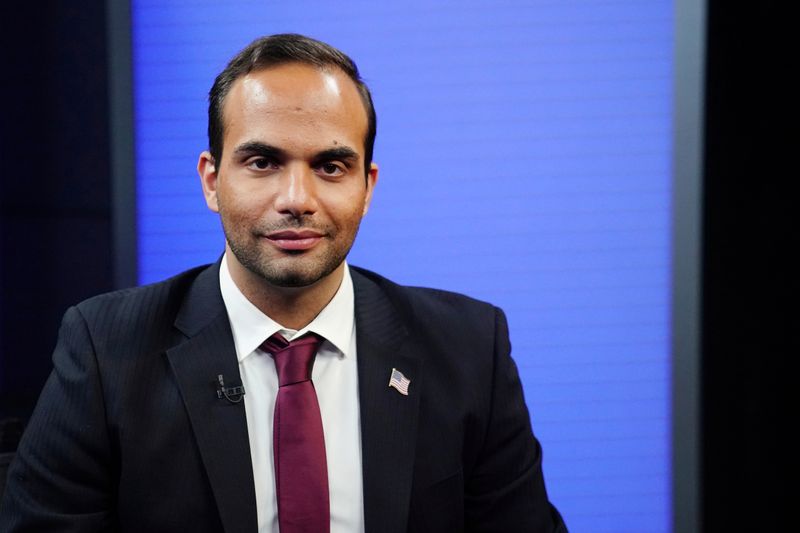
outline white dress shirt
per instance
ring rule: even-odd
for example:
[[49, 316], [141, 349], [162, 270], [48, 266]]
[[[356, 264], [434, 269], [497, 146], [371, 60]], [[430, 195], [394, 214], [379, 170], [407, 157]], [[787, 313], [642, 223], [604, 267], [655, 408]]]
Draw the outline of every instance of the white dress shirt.
[[278, 380], [273, 358], [258, 347], [270, 336], [278, 331], [288, 340], [312, 331], [325, 339], [317, 353], [312, 373], [312, 379], [319, 400], [324, 434], [329, 481], [331, 533], [364, 532], [360, 421], [356, 356], [356, 336], [354, 314], [354, 293], [349, 268], [345, 265], [343, 280], [337, 292], [329, 303], [310, 324], [298, 331], [285, 328], [260, 311], [241, 292], [231, 277], [225, 256], [221, 262], [220, 287], [231, 325], [245, 395], [244, 399], [255, 485], [259, 533], [275, 533], [279, 531], [273, 457], [273, 414], [278, 385]]

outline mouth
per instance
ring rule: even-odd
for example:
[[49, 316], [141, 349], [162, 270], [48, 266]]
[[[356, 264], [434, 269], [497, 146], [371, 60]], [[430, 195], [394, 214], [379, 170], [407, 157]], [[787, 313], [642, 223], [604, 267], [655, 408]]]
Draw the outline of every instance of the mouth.
[[323, 239], [324, 235], [312, 230], [283, 230], [266, 235], [266, 239], [281, 250], [292, 251], [298, 251], [307, 250], [313, 248], [317, 243]]

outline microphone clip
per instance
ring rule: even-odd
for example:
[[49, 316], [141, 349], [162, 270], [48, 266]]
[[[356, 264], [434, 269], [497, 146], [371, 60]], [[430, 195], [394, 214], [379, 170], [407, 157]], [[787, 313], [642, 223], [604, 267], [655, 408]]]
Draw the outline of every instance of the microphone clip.
[[219, 387], [217, 391], [217, 397], [220, 399], [224, 398], [229, 402], [234, 404], [239, 403], [242, 401], [245, 394], [245, 390], [243, 386], [229, 387], [225, 387], [223, 376], [221, 373], [218, 377], [218, 381]]

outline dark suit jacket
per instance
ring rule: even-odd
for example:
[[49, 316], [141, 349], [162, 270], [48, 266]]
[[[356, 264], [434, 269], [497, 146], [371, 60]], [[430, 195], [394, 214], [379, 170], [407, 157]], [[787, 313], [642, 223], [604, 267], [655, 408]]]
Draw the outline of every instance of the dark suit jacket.
[[[217, 532], [244, 533], [256, 531], [256, 504], [244, 405], [217, 398], [217, 375], [224, 374], [227, 386], [240, 384], [237, 359], [227, 314], [219, 291], [218, 264], [189, 271], [162, 283], [98, 296], [66, 311], [53, 358], [54, 367], [12, 464], [0, 519], [0, 531], [43, 531]], [[516, 367], [510, 357], [506, 321], [501, 310], [454, 293], [398, 286], [374, 274], [352, 268], [355, 292], [365, 517], [367, 532], [450, 531], [546, 532], [565, 531], [558, 513], [548, 503], [542, 476], [540, 447], [532, 435]], [[408, 397], [387, 386], [392, 367], [411, 379]]]

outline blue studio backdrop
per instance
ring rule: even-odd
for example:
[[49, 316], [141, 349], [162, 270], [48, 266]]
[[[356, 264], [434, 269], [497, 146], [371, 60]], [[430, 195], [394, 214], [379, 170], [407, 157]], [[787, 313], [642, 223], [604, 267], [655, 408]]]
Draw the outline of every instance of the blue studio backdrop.
[[206, 148], [207, 90], [228, 59], [258, 35], [297, 31], [333, 44], [353, 57], [373, 92], [379, 123], [375, 157], [381, 171], [374, 200], [349, 260], [402, 283], [437, 287], [465, 293], [501, 306], [509, 317], [514, 355], [522, 377], [534, 428], [544, 447], [544, 468], [549, 492], [573, 532], [665, 532], [671, 530], [670, 397], [670, 237], [673, 4], [663, 0], [412, 1], [392, 2], [136, 0], [132, 2], [137, 180], [139, 281], [146, 284], [217, 258], [224, 247], [219, 218], [206, 209], [195, 169], [198, 154]]

